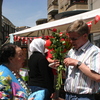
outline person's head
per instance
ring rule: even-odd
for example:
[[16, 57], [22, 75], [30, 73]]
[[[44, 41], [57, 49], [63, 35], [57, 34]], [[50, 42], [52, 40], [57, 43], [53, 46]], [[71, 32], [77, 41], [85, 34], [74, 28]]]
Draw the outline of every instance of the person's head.
[[9, 43], [4, 45], [0, 48], [0, 63], [3, 64], [9, 64], [10, 66], [10, 64], [20, 67], [22, 67], [22, 64], [24, 61], [22, 49], [16, 45], [12, 44], [13, 43]]
[[46, 41], [40, 38], [36, 38], [38, 39], [34, 39], [30, 44], [30, 45], [29, 49], [32, 54], [34, 51], [42, 52], [40, 53], [44, 54], [45, 49], [45, 45]]
[[68, 28], [67, 27], [67, 32], [69, 35], [70, 40], [71, 38], [72, 44], [76, 50], [77, 49], [78, 49], [85, 44], [88, 40], [88, 36], [90, 31], [88, 25], [82, 20], [78, 20], [74, 21], [72, 24], [71, 22], [71, 26], [70, 24]]

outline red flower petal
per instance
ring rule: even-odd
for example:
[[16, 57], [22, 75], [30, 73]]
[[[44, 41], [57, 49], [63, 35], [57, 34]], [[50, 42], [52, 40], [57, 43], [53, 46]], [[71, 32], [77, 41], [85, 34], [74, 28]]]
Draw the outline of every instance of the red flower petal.
[[54, 32], [57, 32], [57, 29], [55, 28], [51, 30]]

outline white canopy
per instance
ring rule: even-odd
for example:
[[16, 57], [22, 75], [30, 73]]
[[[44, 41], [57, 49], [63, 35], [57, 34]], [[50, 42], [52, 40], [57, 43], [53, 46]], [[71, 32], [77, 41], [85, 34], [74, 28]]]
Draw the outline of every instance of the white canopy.
[[100, 15], [100, 8], [95, 10], [94, 10], [83, 13], [69, 17], [54, 21], [39, 25], [26, 29], [18, 32], [12, 33], [11, 32], [10, 37], [11, 39], [13, 35], [26, 36], [37, 36], [37, 33], [39, 36], [39, 32], [43, 33], [44, 34], [50, 32], [47, 30], [54, 28], [56, 28], [62, 30], [66, 30], [68, 24], [69, 24], [76, 20], [81, 19], [88, 21], [89, 21], [95, 18], [96, 15]]

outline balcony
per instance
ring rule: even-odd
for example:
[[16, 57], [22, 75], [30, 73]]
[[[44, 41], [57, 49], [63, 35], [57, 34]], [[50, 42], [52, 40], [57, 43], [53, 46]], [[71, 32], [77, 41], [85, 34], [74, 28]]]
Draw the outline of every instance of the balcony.
[[66, 7], [66, 11], [81, 10], [88, 10], [88, 0], [71, 0], [71, 1], [68, 7]]
[[88, 0], [71, 0], [71, 4], [75, 4], [80, 3], [78, 4], [83, 3], [81, 4], [85, 3], [88, 3]]

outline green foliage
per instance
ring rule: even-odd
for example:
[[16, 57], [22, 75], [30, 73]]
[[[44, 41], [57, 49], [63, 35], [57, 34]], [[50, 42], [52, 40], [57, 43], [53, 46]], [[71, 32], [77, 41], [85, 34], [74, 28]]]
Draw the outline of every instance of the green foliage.
[[52, 30], [53, 31], [52, 36], [50, 39], [51, 43], [51, 45], [47, 48], [52, 49], [52, 52], [51, 52], [53, 56], [53, 59], [58, 59], [60, 62], [60, 64], [57, 68], [57, 75], [58, 73], [57, 82], [56, 89], [59, 90], [60, 89], [63, 82], [62, 81], [62, 74], [64, 70], [65, 72], [65, 68], [63, 64], [63, 61], [66, 56], [67, 53], [69, 49], [71, 49], [72, 46], [70, 41], [68, 37], [69, 36], [65, 34], [67, 33], [63, 33], [58, 30], [58, 32], [55, 28], [54, 31]]

